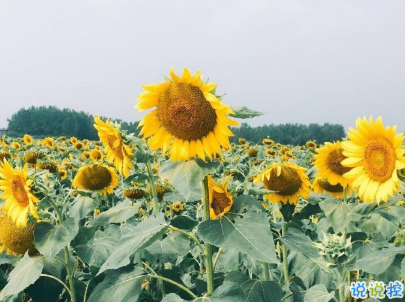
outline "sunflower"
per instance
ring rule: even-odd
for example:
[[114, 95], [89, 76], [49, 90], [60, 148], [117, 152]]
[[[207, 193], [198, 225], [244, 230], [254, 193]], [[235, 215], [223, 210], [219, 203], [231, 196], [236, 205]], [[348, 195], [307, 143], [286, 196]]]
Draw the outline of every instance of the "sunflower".
[[221, 154], [221, 147], [226, 148], [230, 145], [229, 137], [233, 135], [227, 126], [231, 125], [235, 126], [240, 124], [228, 118], [228, 114], [233, 114], [232, 109], [221, 102], [220, 98], [215, 96], [214, 91], [216, 84], [202, 82], [202, 78], [198, 70], [193, 77], [185, 67], [181, 77], [176, 76], [173, 67], [170, 71], [171, 79], [167, 79], [165, 83], [142, 86], [146, 91], [138, 96], [139, 101], [135, 107], [139, 112], [156, 106], [156, 109], [148, 113], [138, 125], [143, 127], [140, 133], [145, 139], [151, 137], [148, 144], [152, 150], [162, 149], [163, 155], [170, 148], [170, 156], [172, 161], [186, 160], [197, 156], [205, 161], [207, 155], [210, 159], [217, 154]]
[[138, 188], [132, 188], [124, 190], [123, 195], [124, 193], [124, 197], [131, 199], [140, 199], [144, 197], [148, 196], [148, 193], [142, 189]]
[[273, 164], [254, 178], [254, 183], [260, 182], [264, 184], [266, 189], [275, 191], [274, 193], [266, 194], [263, 197], [274, 203], [282, 202], [285, 204], [289, 203], [292, 204], [297, 204], [299, 197], [308, 198], [311, 192], [309, 179], [305, 172], [307, 169], [290, 162], [284, 162], [280, 164]]
[[53, 149], [55, 147], [55, 143], [54, 139], [50, 137], [46, 137], [43, 141], [42, 143], [49, 148]]
[[67, 178], [68, 174], [66, 170], [62, 168], [59, 168], [58, 170], [61, 180], [63, 180]]
[[265, 152], [266, 155], [269, 156], [275, 156], [277, 153], [278, 152], [272, 149], [267, 149]]
[[130, 147], [125, 144], [118, 129], [113, 126], [110, 121], [103, 122], [98, 116], [94, 118], [95, 122], [94, 127], [97, 129], [100, 139], [105, 147], [107, 161], [114, 164], [119, 173], [127, 177], [130, 175], [129, 169], [135, 169], [131, 161], [132, 152]]
[[79, 169], [74, 179], [72, 184], [74, 188], [85, 190], [98, 191], [102, 195], [106, 196], [107, 193], [113, 193], [113, 189], [118, 186], [118, 177], [114, 169], [108, 166], [99, 164], [91, 164], [82, 167]]
[[102, 162], [103, 160], [103, 156], [104, 158], [102, 151], [101, 152], [100, 148], [96, 148], [91, 151], [90, 152], [90, 159], [93, 161], [98, 161]]
[[[343, 199], [344, 193], [345, 188], [339, 183], [338, 183], [334, 185], [330, 184], [327, 179], [322, 178], [324, 177], [317, 176], [314, 180], [312, 186], [313, 189], [315, 193], [326, 193], [337, 198], [342, 199]], [[347, 193], [351, 195], [351, 192], [350, 187], [347, 187]]]
[[25, 162], [31, 164], [35, 165], [37, 163], [38, 159], [40, 159], [44, 157], [43, 154], [42, 154], [38, 152], [29, 152], [25, 155], [24, 160]]
[[27, 251], [31, 255], [35, 254], [37, 251], [34, 245], [34, 230], [35, 224], [31, 223], [26, 226], [18, 226], [13, 222], [11, 218], [5, 215], [0, 215], [0, 255], [7, 249], [6, 255], [10, 255], [11, 254], [15, 256], [25, 254]]
[[78, 150], [82, 150], [84, 147], [84, 146], [81, 142], [77, 141], [74, 145], [73, 143], [74, 148]]
[[71, 137], [70, 140], [71, 144], [73, 145], [77, 143], [78, 141], [76, 137]]
[[275, 144], [276, 143], [272, 140], [268, 138], [266, 138], [262, 140], [262, 142], [264, 145], [271, 146]]
[[58, 167], [55, 163], [47, 161], [48, 162], [40, 162], [38, 165], [39, 168], [43, 170], [47, 170], [51, 173], [55, 173], [58, 172]]
[[34, 141], [32, 137], [30, 135], [26, 134], [23, 136], [23, 140], [26, 145], [32, 145]]
[[233, 199], [232, 194], [228, 192], [227, 187], [227, 181], [229, 180], [230, 176], [226, 178], [223, 184], [219, 185], [215, 183], [211, 175], [208, 175], [209, 200], [210, 210], [210, 219], [216, 219], [221, 217], [229, 211], [233, 204]]
[[387, 201], [388, 196], [392, 196], [398, 191], [401, 184], [397, 174], [398, 170], [405, 168], [405, 159], [404, 155], [405, 149], [402, 148], [404, 138], [404, 134], [396, 134], [396, 126], [390, 127], [391, 126], [384, 127], [381, 116], [374, 121], [371, 116], [367, 122], [366, 117], [356, 119], [356, 125], [358, 130], [350, 128], [348, 134], [348, 141], [342, 142], [343, 153], [347, 158], [342, 161], [342, 165], [353, 168], [343, 176], [353, 180], [352, 186], [357, 192], [359, 196], [364, 202], [382, 201]]
[[18, 150], [21, 150], [21, 146], [20, 143], [16, 142], [12, 142], [12, 147], [13, 147]]
[[175, 201], [174, 203], [173, 201], [172, 207], [173, 211], [178, 212], [182, 211], [184, 206], [183, 207], [183, 203], [180, 201]]
[[256, 157], [258, 153], [258, 150], [254, 148], [250, 148], [246, 151], [249, 157]]
[[317, 144], [313, 141], [307, 141], [305, 145], [307, 146], [305, 147], [312, 148], [316, 148], [317, 146]]
[[238, 141], [241, 145], [242, 143], [242, 145], [246, 143], [246, 139], [242, 138], [239, 138]]
[[33, 181], [27, 179], [27, 169], [28, 165], [26, 164], [22, 170], [14, 169], [5, 159], [3, 163], [0, 167], [0, 176], [3, 180], [0, 180], [0, 189], [4, 193], [0, 196], [5, 202], [1, 210], [10, 217], [17, 226], [27, 226], [28, 211], [36, 218], [39, 218], [36, 209], [35, 203], [40, 201], [31, 193], [31, 186]]
[[324, 146], [316, 149], [314, 165], [317, 170], [318, 175], [323, 178], [327, 180], [331, 185], [335, 185], [340, 184], [343, 188], [349, 187], [352, 181], [343, 176], [352, 169], [344, 166], [340, 163], [347, 157], [343, 153], [341, 142], [338, 141], [334, 143], [326, 142]]
[[0, 163], [4, 161], [6, 159], [10, 159], [11, 157], [11, 155], [10, 154], [6, 152], [0, 151]]

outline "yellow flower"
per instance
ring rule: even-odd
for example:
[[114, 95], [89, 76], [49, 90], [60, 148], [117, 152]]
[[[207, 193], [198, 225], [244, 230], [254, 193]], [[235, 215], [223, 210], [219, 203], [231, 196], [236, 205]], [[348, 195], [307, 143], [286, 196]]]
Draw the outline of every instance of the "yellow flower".
[[272, 149], [267, 149], [265, 152], [266, 155], [269, 156], [275, 156], [277, 153], [278, 152]]
[[99, 164], [92, 164], [81, 167], [78, 171], [73, 181], [72, 186], [80, 190], [84, 190], [99, 191], [100, 195], [104, 195], [113, 193], [113, 189], [118, 186], [118, 177], [114, 169], [108, 166]]
[[239, 138], [238, 141], [241, 145], [242, 143], [242, 145], [246, 143], [246, 139], [242, 138]]
[[78, 141], [76, 137], [71, 137], [70, 140], [71, 144], [73, 145], [77, 143]]
[[130, 168], [135, 169], [131, 161], [132, 152], [130, 147], [126, 145], [123, 141], [119, 130], [114, 127], [108, 119], [107, 122], [103, 122], [98, 116], [94, 118], [95, 122], [94, 126], [97, 130], [100, 138], [105, 148], [107, 161], [114, 164], [119, 173], [127, 177], [130, 175]]
[[240, 124], [230, 119], [228, 115], [233, 113], [232, 109], [221, 102], [220, 98], [215, 96], [214, 91], [216, 84], [202, 82], [202, 78], [198, 70], [193, 77], [185, 67], [181, 77], [177, 76], [172, 68], [170, 72], [171, 79], [167, 79], [165, 83], [146, 85], [142, 86], [146, 91], [138, 96], [139, 103], [134, 107], [140, 111], [156, 107], [156, 109], [148, 113], [138, 125], [143, 128], [140, 133], [145, 139], [150, 137], [148, 143], [152, 150], [162, 149], [163, 155], [170, 147], [170, 156], [172, 161], [186, 160], [197, 156], [205, 161], [207, 155], [210, 159], [217, 154], [222, 154], [221, 147], [226, 148], [230, 145], [229, 137], [233, 135], [227, 126]]
[[80, 142], [79, 141], [77, 142], [74, 144], [73, 143], [74, 148], [78, 150], [82, 150], [84, 147], [84, 145]]
[[0, 151], [0, 163], [4, 161], [6, 159], [10, 159], [11, 157], [11, 155], [10, 154], [6, 152]]
[[49, 137], [46, 137], [43, 141], [42, 143], [44, 143], [42, 144], [50, 148], [54, 148], [55, 147], [55, 143], [53, 138]]
[[402, 147], [404, 136], [403, 134], [396, 134], [396, 126], [390, 127], [391, 126], [384, 127], [381, 116], [374, 121], [371, 116], [368, 121], [365, 116], [363, 119], [357, 118], [356, 125], [358, 130], [350, 128], [348, 134], [348, 141], [342, 142], [343, 153], [347, 158], [342, 161], [342, 165], [353, 168], [343, 176], [353, 180], [352, 186], [357, 192], [359, 196], [364, 202], [387, 201], [388, 196], [392, 196], [398, 191], [401, 183], [396, 172], [405, 167], [405, 158], [403, 155], [405, 151]]
[[308, 198], [310, 194], [310, 183], [308, 177], [305, 173], [307, 169], [290, 162], [284, 162], [280, 164], [273, 164], [259, 174], [253, 181], [256, 183], [260, 182], [264, 184], [266, 189], [276, 191], [273, 193], [265, 194], [263, 197], [274, 203], [282, 202], [285, 204], [289, 203], [292, 204], [297, 204], [299, 197]]
[[172, 207], [173, 211], [178, 212], [182, 211], [183, 209], [183, 203], [180, 201], [175, 201], [174, 203], [173, 201]]
[[66, 170], [61, 168], [58, 169], [59, 173], [61, 180], [62, 180], [66, 179], [68, 175]]
[[[314, 180], [312, 185], [314, 192], [319, 193], [326, 193], [337, 198], [342, 199], [343, 199], [344, 194], [344, 190], [343, 186], [339, 183], [332, 185], [328, 180], [323, 178], [324, 177], [317, 176]], [[351, 194], [351, 192], [350, 187], [347, 187], [347, 194]]]
[[36, 152], [30, 152], [25, 155], [24, 160], [26, 163], [33, 164], [33, 165], [37, 163], [38, 159], [44, 158], [42, 157], [44, 156], [40, 153]]
[[348, 187], [352, 181], [343, 176], [352, 169], [341, 165], [342, 160], [346, 159], [346, 156], [343, 155], [343, 150], [340, 141], [334, 143], [326, 142], [325, 145], [317, 149], [316, 150], [314, 165], [318, 172], [319, 176], [323, 178], [328, 180], [331, 185], [335, 185], [339, 184], [343, 187]]
[[125, 190], [124, 189], [123, 195], [124, 193], [124, 197], [131, 199], [140, 199], [147, 196], [148, 194], [147, 192], [142, 189], [138, 188], [133, 188]]
[[90, 159], [93, 161], [98, 161], [102, 162], [103, 160], [103, 156], [104, 158], [102, 151], [98, 148], [93, 149], [90, 153]]
[[254, 148], [251, 148], [246, 151], [249, 157], [256, 157], [258, 153], [258, 150]]
[[316, 148], [317, 146], [317, 144], [315, 142], [311, 141], [307, 141], [306, 143], [306, 147], [311, 148]]
[[227, 191], [227, 181], [229, 180], [230, 176], [226, 178], [223, 184], [219, 185], [215, 183], [211, 175], [208, 175], [209, 200], [210, 210], [210, 219], [216, 219], [221, 217], [229, 211], [233, 204], [233, 198], [231, 193]]
[[25, 254], [27, 251], [31, 255], [35, 254], [37, 251], [34, 245], [34, 230], [35, 224], [30, 223], [26, 226], [17, 226], [8, 216], [4, 215], [0, 215], [0, 255], [7, 249], [6, 255], [10, 255], [11, 254], [15, 256]]
[[17, 142], [12, 142], [12, 145], [15, 149], [20, 150], [21, 149], [21, 145]]
[[23, 140], [26, 145], [32, 145], [34, 141], [32, 137], [30, 135], [26, 134], [23, 136]]
[[28, 211], [36, 218], [39, 218], [36, 209], [35, 203], [40, 201], [32, 194], [31, 190], [32, 180], [28, 180], [27, 173], [28, 175], [27, 169], [28, 165], [26, 164], [22, 170], [15, 169], [10, 165], [6, 159], [0, 167], [0, 176], [3, 180], [0, 180], [0, 189], [4, 193], [0, 196], [5, 202], [1, 210], [10, 217], [17, 226], [27, 226]]
[[262, 143], [265, 145], [270, 146], [274, 145], [275, 143], [274, 141], [268, 138], [264, 138], [266, 139], [263, 139]]

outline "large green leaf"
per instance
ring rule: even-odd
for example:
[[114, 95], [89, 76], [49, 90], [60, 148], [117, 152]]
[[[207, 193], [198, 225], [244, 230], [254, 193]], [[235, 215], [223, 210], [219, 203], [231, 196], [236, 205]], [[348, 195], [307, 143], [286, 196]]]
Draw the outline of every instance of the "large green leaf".
[[90, 197], [86, 196], [77, 196], [69, 207], [69, 211], [71, 216], [78, 218], [79, 220], [85, 218], [87, 214], [94, 210], [98, 207], [100, 203], [100, 199], [94, 199]]
[[171, 293], [167, 295], [166, 295], [161, 302], [185, 302], [187, 301], [183, 299], [176, 294], [172, 293]]
[[198, 234], [205, 242], [225, 249], [232, 248], [248, 255], [253, 259], [269, 263], [279, 263], [275, 253], [275, 248], [272, 235], [269, 224], [267, 214], [262, 212], [262, 208], [257, 200], [247, 195], [242, 195], [237, 197], [230, 211], [219, 220], [208, 220], [201, 223], [198, 227]]
[[266, 114], [265, 113], [253, 110], [250, 109], [244, 106], [240, 107], [232, 107], [232, 109], [234, 112], [235, 113], [231, 115], [237, 118], [244, 119], [251, 118], [259, 116]]
[[394, 260], [396, 255], [405, 253], [405, 247], [389, 247], [391, 248], [386, 248], [373, 252], [362, 258], [357, 260], [355, 264], [356, 268], [367, 272], [373, 274], [381, 274], [391, 265]]
[[265, 302], [269, 301], [273, 302], [277, 302], [281, 301], [282, 296], [283, 292], [279, 284], [275, 282], [271, 281], [263, 281], [255, 279], [252, 279], [238, 271], [233, 271], [227, 275], [225, 280], [229, 282], [233, 282], [238, 284], [244, 292], [245, 296], [245, 302]]
[[192, 159], [187, 161], [175, 162], [167, 161], [162, 164], [160, 170], [160, 176], [162, 179], [166, 179], [178, 190], [180, 194], [184, 196], [185, 201], [194, 201], [200, 199], [202, 196], [201, 182], [205, 176], [204, 170], [200, 167], [196, 161]]
[[110, 301], [118, 302], [137, 301], [137, 299], [142, 290], [141, 283], [146, 276], [144, 270], [136, 267], [134, 268], [125, 267], [117, 270], [112, 271], [108, 274], [107, 274], [105, 279], [95, 287], [88, 300], [88, 302], [112, 302]]
[[108, 269], [116, 269], [128, 265], [133, 254], [143, 249], [159, 239], [169, 226], [165, 221], [163, 213], [159, 213], [156, 217], [149, 217], [137, 225], [132, 233], [124, 235], [121, 237], [118, 244], [110, 255], [101, 267], [98, 274], [99, 274]]
[[309, 258], [313, 259], [319, 257], [319, 250], [313, 244], [310, 238], [303, 233], [297, 229], [293, 228], [289, 228], [286, 233], [282, 238], [281, 236], [281, 241], [285, 244], [288, 249], [299, 252]]
[[360, 219], [361, 215], [351, 210], [355, 205], [345, 203], [337, 199], [325, 199], [319, 203], [320, 207], [321, 207], [335, 232], [338, 233], [344, 230], [348, 226], [351, 221], [355, 221]]
[[73, 238], [77, 235], [79, 228], [77, 219], [73, 217], [70, 217], [64, 221], [62, 225], [56, 226], [46, 222], [42, 222], [38, 223], [35, 227], [34, 233], [35, 241], [35, 245], [39, 252], [47, 258], [51, 259], [57, 254], [66, 246], [68, 245]]
[[78, 234], [73, 241], [73, 245], [79, 257], [91, 266], [100, 267], [112, 252], [117, 244], [118, 240], [114, 238], [99, 230], [95, 231], [94, 227], [89, 228], [81, 227]]
[[40, 276], [44, 267], [43, 263], [43, 259], [38, 257], [36, 258], [30, 258], [27, 252], [17, 265], [12, 271], [9, 276], [9, 280], [7, 284], [0, 293], [0, 301], [4, 301], [6, 297], [18, 294], [30, 285], [34, 283]]
[[189, 252], [190, 248], [190, 239], [186, 236], [180, 233], [172, 233], [160, 241], [156, 241], [146, 248], [150, 254], [154, 255], [158, 260], [159, 258], [160, 263], [173, 262], [179, 257], [185, 256]]
[[119, 203], [115, 206], [111, 208], [104, 212], [100, 213], [97, 217], [90, 221], [89, 226], [103, 226], [112, 223], [120, 223], [125, 221], [130, 218], [135, 214], [138, 213], [139, 208], [140, 204], [137, 203], [133, 205], [126, 201], [124, 201]]
[[192, 302], [228, 302], [232, 301], [233, 302], [245, 302], [244, 296], [244, 292], [243, 291], [238, 284], [230, 282], [226, 282], [220, 286], [213, 292], [212, 296], [208, 297], [202, 297], [195, 300]]
[[335, 294], [335, 292], [333, 291], [329, 293], [326, 287], [322, 284], [318, 284], [314, 286], [310, 288], [309, 288], [305, 295], [304, 300], [304, 302], [326, 302], [334, 298]]

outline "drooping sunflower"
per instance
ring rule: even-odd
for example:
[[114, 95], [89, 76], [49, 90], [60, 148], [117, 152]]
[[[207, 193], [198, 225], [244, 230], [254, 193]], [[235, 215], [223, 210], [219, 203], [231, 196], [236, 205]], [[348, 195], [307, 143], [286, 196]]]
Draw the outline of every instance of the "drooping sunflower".
[[177, 76], [172, 68], [170, 72], [171, 79], [167, 79], [165, 83], [146, 85], [142, 86], [146, 91], [138, 96], [139, 103], [134, 107], [140, 111], [156, 107], [156, 109], [148, 113], [138, 125], [143, 128], [140, 133], [145, 139], [150, 137], [148, 143], [152, 150], [162, 149], [163, 155], [170, 147], [170, 156], [172, 161], [186, 160], [197, 156], [205, 161], [207, 155], [211, 159], [222, 152], [221, 147], [226, 148], [230, 145], [229, 137], [233, 135], [228, 126], [235, 126], [240, 125], [236, 121], [229, 119], [228, 115], [233, 113], [232, 109], [226, 105], [213, 93], [217, 85], [212, 83], [203, 83], [199, 70], [193, 77], [188, 69], [184, 69], [181, 77]]
[[275, 143], [272, 139], [266, 138], [262, 140], [262, 142], [264, 145], [271, 146], [275, 144]]
[[273, 193], [265, 194], [263, 197], [274, 203], [282, 202], [285, 204], [289, 203], [292, 204], [297, 204], [299, 197], [308, 198], [311, 192], [309, 179], [305, 172], [307, 169], [290, 162], [285, 162], [271, 165], [266, 169], [253, 179], [255, 184], [260, 182], [264, 184], [266, 189], [276, 191]]
[[119, 173], [127, 177], [131, 174], [129, 169], [135, 169], [131, 161], [132, 153], [131, 148], [125, 144], [118, 129], [114, 127], [108, 119], [107, 122], [102, 121], [97, 115], [94, 119], [95, 121], [94, 127], [97, 129], [99, 137], [103, 144], [105, 148], [106, 156], [107, 161], [114, 164]]
[[73, 187], [78, 189], [85, 190], [98, 191], [100, 195], [107, 195], [107, 193], [112, 194], [114, 188], [118, 187], [118, 177], [116, 173], [113, 168], [106, 165], [98, 164], [89, 164], [91, 165], [82, 166], [78, 171], [72, 183]]
[[343, 153], [343, 149], [340, 141], [334, 142], [336, 143], [325, 142], [324, 146], [316, 149], [314, 165], [317, 170], [318, 175], [323, 178], [327, 180], [331, 185], [335, 185], [339, 184], [345, 188], [349, 186], [353, 182], [343, 175], [351, 170], [351, 168], [343, 166], [341, 162], [347, 157]]
[[34, 141], [34, 140], [30, 135], [26, 134], [23, 136], [23, 140], [26, 145], [32, 145]]
[[[342, 199], [343, 199], [344, 193], [345, 188], [339, 183], [332, 185], [328, 180], [323, 178], [324, 177], [317, 176], [314, 180], [312, 186], [314, 192], [317, 193], [326, 193], [337, 198]], [[351, 190], [349, 186], [346, 189], [347, 194], [351, 194]]]
[[39, 159], [43, 158], [45, 156], [41, 153], [37, 152], [29, 152], [25, 155], [24, 160], [25, 162], [30, 164], [35, 165]]
[[31, 255], [35, 254], [37, 251], [34, 245], [34, 230], [35, 224], [31, 223], [26, 226], [17, 226], [10, 217], [4, 215], [0, 215], [0, 255], [6, 250], [7, 255], [12, 255], [16, 256], [25, 254], [26, 251]]
[[34, 180], [28, 179], [28, 167], [27, 163], [22, 169], [14, 169], [6, 159], [0, 166], [0, 190], [4, 192], [0, 197], [1, 199], [6, 200], [1, 210], [10, 217], [17, 226], [27, 226], [28, 211], [34, 218], [39, 218], [36, 209], [35, 203], [39, 202], [38, 198], [33, 195], [31, 191], [31, 186]]
[[229, 211], [233, 204], [233, 197], [231, 193], [227, 189], [227, 183], [231, 176], [229, 176], [225, 179], [224, 183], [220, 184], [215, 183], [211, 175], [208, 175], [209, 200], [210, 212], [210, 219], [216, 219], [221, 217]]
[[392, 196], [398, 191], [401, 184], [397, 174], [398, 170], [405, 168], [405, 159], [404, 155], [405, 151], [402, 147], [404, 136], [403, 134], [396, 134], [396, 126], [388, 126], [384, 127], [381, 116], [376, 119], [363, 117], [356, 120], [357, 129], [351, 128], [349, 129], [347, 141], [342, 142], [343, 153], [347, 158], [342, 161], [342, 165], [353, 168], [343, 176], [353, 180], [352, 186], [364, 202], [387, 201], [388, 196]]

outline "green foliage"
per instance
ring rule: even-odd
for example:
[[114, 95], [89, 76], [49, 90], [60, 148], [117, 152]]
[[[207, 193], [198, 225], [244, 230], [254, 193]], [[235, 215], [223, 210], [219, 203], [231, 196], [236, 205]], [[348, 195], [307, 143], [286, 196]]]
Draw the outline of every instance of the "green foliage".
[[246, 123], [242, 123], [239, 127], [233, 127], [231, 130], [235, 136], [230, 140], [233, 142], [237, 142], [239, 138], [243, 138], [252, 143], [260, 144], [264, 138], [268, 137], [278, 143], [289, 145], [304, 145], [308, 141], [315, 141], [319, 144], [322, 144], [327, 141], [335, 141], [342, 140], [345, 136], [345, 131], [342, 125], [326, 123], [322, 125], [316, 124], [302, 125], [304, 124], [290, 124], [292, 123], [275, 125], [273, 124], [253, 127]]

